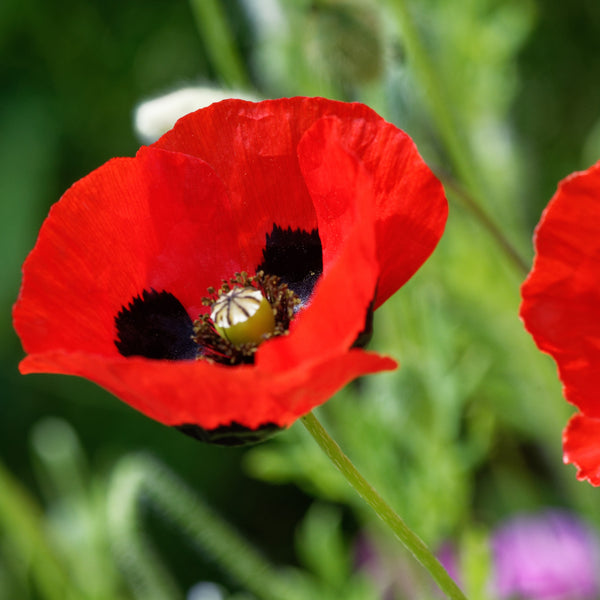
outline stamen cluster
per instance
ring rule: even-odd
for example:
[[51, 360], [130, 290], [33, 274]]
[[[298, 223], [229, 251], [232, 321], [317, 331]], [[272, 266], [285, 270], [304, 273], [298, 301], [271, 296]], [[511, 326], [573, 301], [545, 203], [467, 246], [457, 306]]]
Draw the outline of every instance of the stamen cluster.
[[[228, 293], [235, 287], [253, 287], [261, 292], [272, 307], [275, 319], [275, 326], [272, 332], [265, 335], [265, 340], [274, 337], [287, 334], [296, 310], [301, 301], [299, 297], [278, 277], [273, 275], [266, 275], [263, 271], [259, 271], [253, 276], [249, 276], [246, 272], [236, 273], [234, 277], [228, 280], [224, 279], [221, 286], [218, 290], [212, 287], [208, 287], [208, 296], [202, 299], [203, 306], [212, 307], [219, 298]], [[229, 365], [250, 364], [254, 362], [254, 355], [258, 349], [259, 343], [250, 342], [239, 345], [235, 345], [218, 333], [212, 320], [209, 312], [199, 316], [194, 323], [194, 331], [193, 340], [199, 345], [199, 349], [197, 358]]]

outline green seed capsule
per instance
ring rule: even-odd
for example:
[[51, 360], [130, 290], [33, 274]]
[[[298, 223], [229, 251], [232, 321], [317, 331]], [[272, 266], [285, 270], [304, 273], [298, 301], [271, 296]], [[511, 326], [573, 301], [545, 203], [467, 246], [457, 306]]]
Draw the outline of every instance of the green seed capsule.
[[220, 296], [213, 305], [210, 316], [218, 333], [237, 347], [247, 343], [260, 344], [275, 328], [275, 317], [272, 307], [259, 290], [253, 287], [237, 287], [232, 289], [227, 293]]

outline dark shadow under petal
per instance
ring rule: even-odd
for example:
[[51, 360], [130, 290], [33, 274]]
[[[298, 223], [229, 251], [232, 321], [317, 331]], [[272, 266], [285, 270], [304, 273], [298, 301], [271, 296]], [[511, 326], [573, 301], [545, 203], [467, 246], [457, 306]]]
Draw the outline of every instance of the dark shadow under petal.
[[269, 275], [277, 275], [293, 291], [299, 296], [303, 303], [308, 301], [316, 283], [323, 271], [322, 247], [318, 231], [314, 229], [310, 232], [299, 229], [293, 230], [289, 227], [285, 230], [274, 223], [271, 233], [266, 235], [266, 244], [263, 250], [263, 262], [257, 267], [257, 271], [262, 270]]
[[358, 335], [352, 345], [352, 348], [363, 348], [367, 346], [371, 339], [373, 334], [374, 305], [374, 298], [368, 307], [365, 320], [365, 324], [363, 329]]
[[177, 298], [166, 291], [144, 290], [141, 296], [134, 297], [127, 307], [123, 306], [121, 310], [114, 318], [118, 337], [114, 342], [118, 350], [123, 356], [140, 356], [153, 359], [188, 360], [196, 358], [199, 346], [192, 340], [193, 330], [193, 323], [186, 311]]
[[212, 429], [206, 429], [194, 424], [186, 424], [175, 426], [176, 429], [189, 436], [203, 442], [226, 446], [239, 446], [258, 443], [266, 439], [282, 429], [273, 423], [267, 423], [260, 426], [256, 429], [251, 429], [234, 422], [227, 426], [222, 426]]

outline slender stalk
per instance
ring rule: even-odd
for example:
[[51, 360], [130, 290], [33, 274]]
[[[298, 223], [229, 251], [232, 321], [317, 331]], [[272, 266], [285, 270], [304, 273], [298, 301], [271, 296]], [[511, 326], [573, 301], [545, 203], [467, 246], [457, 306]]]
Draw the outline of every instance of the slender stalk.
[[151, 505], [189, 538], [195, 546], [216, 561], [224, 571], [258, 597], [267, 600], [293, 600], [297, 596], [285, 577], [277, 570], [196, 494], [164, 466], [150, 456], [140, 454], [127, 457], [117, 465], [109, 490], [109, 522], [110, 532], [117, 555], [139, 598], [166, 599], [171, 600], [183, 597], [152, 548], [140, 531], [141, 501]]
[[417, 75], [420, 79], [425, 93], [425, 97], [454, 167], [470, 191], [478, 197], [482, 194], [480, 183], [473, 174], [471, 156], [466, 142], [459, 133], [455, 117], [447, 100], [430, 57], [420, 39], [418, 30], [412, 18], [407, 0], [389, 0], [388, 5], [395, 15], [402, 33], [403, 41], [414, 64]]
[[215, 70], [228, 86], [243, 89], [250, 85], [243, 62], [238, 51], [234, 36], [231, 31], [219, 0], [190, 0], [190, 4], [196, 23], [199, 32]]
[[437, 73], [430, 56], [420, 38], [418, 29], [412, 17], [407, 0], [388, 0], [388, 6], [395, 15], [403, 36], [403, 41], [414, 64], [416, 73], [421, 81], [429, 107], [456, 173], [464, 184], [464, 188], [455, 184], [451, 186], [473, 216], [492, 236], [511, 263], [521, 272], [527, 274], [530, 266], [520, 255], [513, 245], [482, 206], [481, 199], [485, 197], [481, 180], [474, 175], [476, 165], [466, 139], [460, 134], [461, 128], [445, 96], [440, 77]]
[[467, 190], [462, 187], [459, 183], [449, 176], [437, 172], [436, 174], [443, 183], [475, 217], [496, 242], [505, 255], [520, 273], [525, 276], [529, 273], [530, 265], [521, 255], [512, 243], [492, 218]]
[[395, 534], [404, 545], [430, 574], [447, 597], [453, 600], [467, 600], [463, 593], [428, 547], [405, 523], [366, 480], [360, 473], [334, 440], [330, 436], [312, 412], [302, 417], [303, 424], [321, 448], [351, 485], [363, 499]]

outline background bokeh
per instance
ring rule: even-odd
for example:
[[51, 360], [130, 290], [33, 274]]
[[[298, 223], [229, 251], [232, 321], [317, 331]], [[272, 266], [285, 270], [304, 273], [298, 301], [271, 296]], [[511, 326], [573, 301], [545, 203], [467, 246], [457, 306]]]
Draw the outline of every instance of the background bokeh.
[[[563, 400], [553, 361], [537, 352], [518, 319], [519, 287], [525, 274], [495, 240], [472, 205], [482, 207], [516, 251], [530, 264], [532, 230], [561, 178], [600, 159], [600, 4], [594, 1], [548, 2], [541, 0], [370, 0], [191, 0], [187, 2], [127, 0], [3, 0], [0, 4], [0, 314], [0, 598], [23, 600], [51, 597], [53, 576], [68, 582], [72, 598], [138, 598], [141, 589], [111, 545], [106, 526], [106, 506], [115, 467], [130, 452], [151, 451], [278, 565], [295, 565], [297, 578], [310, 578], [322, 598], [379, 598], [384, 567], [398, 572], [397, 597], [430, 597], [429, 584], [347, 488], [299, 424], [256, 448], [240, 449], [208, 447], [147, 419], [88, 382], [51, 375], [19, 376], [16, 366], [23, 354], [9, 317], [20, 284], [20, 268], [50, 207], [68, 186], [113, 156], [133, 155], [140, 144], [132, 122], [138, 103], [182, 87], [200, 86], [266, 98], [307, 94], [364, 102], [411, 135], [429, 164], [445, 181], [451, 209], [446, 235], [426, 267], [377, 313], [372, 348], [398, 358], [402, 369], [362, 380], [342, 391], [319, 412], [340, 444], [405, 519], [434, 548], [449, 540], [466, 551], [470, 598], [485, 598], [486, 557], [481, 551], [492, 528], [514, 514], [557, 506], [573, 512], [593, 527], [600, 525], [599, 491], [576, 481], [574, 468], [561, 463], [561, 431], [572, 409]], [[218, 581], [231, 594], [244, 589], [204, 548], [198, 553], [178, 529], [150, 510], [142, 520], [184, 597], [198, 580]], [[359, 544], [367, 544], [381, 560], [379, 574], [368, 579], [353, 562]], [[206, 588], [195, 596], [209, 598]]]

